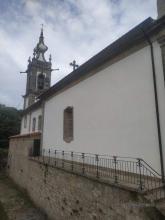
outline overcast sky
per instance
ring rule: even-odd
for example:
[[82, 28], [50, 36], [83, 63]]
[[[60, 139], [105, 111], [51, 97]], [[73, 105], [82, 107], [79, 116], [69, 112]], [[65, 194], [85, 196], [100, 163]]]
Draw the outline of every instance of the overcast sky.
[[33, 55], [33, 49], [37, 44], [40, 32], [41, 24], [44, 23], [44, 31], [45, 43], [49, 48], [46, 54], [46, 58], [52, 53], [52, 58], [53, 68], [60, 68], [60, 71], [52, 72], [52, 85], [66, 75], [70, 73], [73, 69], [68, 64], [75, 59], [79, 65], [86, 61], [91, 57], [142, 21], [148, 17], [157, 18], [156, 4], [156, 0], [70, 0], [2, 0], [0, 3], [0, 85], [0, 103], [19, 108], [22, 108], [22, 96], [25, 92], [26, 74], [19, 74], [20, 71], [26, 71], [28, 57]]

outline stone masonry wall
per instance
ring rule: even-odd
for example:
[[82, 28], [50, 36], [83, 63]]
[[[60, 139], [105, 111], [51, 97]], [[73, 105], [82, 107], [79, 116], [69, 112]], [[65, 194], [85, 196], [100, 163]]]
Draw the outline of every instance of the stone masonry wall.
[[10, 140], [9, 158], [8, 165], [10, 177], [21, 187], [25, 188], [36, 205], [45, 211], [50, 219], [55, 220], [66, 220], [71, 219], [75, 220], [79, 219], [88, 220], [107, 220], [133, 220], [131, 219], [140, 220], [148, 220], [152, 219], [158, 220], [163, 218], [155, 208], [149, 205], [144, 205], [145, 201], [141, 196], [134, 192], [123, 190], [119, 188], [94, 181], [74, 174], [68, 173], [59, 169], [48, 167], [35, 161], [29, 159], [28, 156], [29, 152], [32, 147], [33, 139], [27, 138], [15, 138]]

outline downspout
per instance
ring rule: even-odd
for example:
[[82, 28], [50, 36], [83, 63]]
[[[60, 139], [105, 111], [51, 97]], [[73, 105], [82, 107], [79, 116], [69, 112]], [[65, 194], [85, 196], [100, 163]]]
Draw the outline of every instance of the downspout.
[[160, 123], [159, 109], [158, 98], [157, 87], [157, 83], [155, 67], [154, 53], [153, 44], [151, 40], [144, 30], [142, 28], [142, 33], [143, 31], [144, 36], [148, 43], [150, 47], [151, 56], [152, 68], [153, 77], [154, 91], [155, 102], [156, 114], [157, 125], [158, 137], [159, 146], [160, 160], [161, 170], [162, 180], [163, 184], [165, 182], [164, 175], [164, 167], [163, 154], [162, 143], [162, 139]]
[[41, 156], [43, 152], [43, 138], [44, 126], [44, 122], [45, 108], [45, 101], [43, 101], [42, 106], [42, 121], [41, 134], [41, 140], [40, 147], [41, 145], [40, 154]]

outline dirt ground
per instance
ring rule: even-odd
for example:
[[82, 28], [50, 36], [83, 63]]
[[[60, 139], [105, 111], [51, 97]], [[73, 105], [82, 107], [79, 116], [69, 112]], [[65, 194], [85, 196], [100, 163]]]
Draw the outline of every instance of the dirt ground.
[[48, 219], [45, 214], [44, 214], [37, 208], [35, 206], [28, 196], [26, 192], [24, 190], [20, 190], [12, 181], [12, 180], [7, 177], [4, 172], [0, 172], [0, 220], [48, 220]]

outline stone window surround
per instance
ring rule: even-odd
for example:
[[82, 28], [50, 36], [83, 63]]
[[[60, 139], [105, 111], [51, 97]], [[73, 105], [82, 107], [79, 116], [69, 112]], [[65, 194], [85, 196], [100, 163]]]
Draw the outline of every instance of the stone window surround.
[[73, 113], [73, 107], [71, 106], [69, 106], [64, 109], [63, 118], [63, 140], [67, 143], [71, 143], [69, 142], [73, 141], [73, 116], [74, 118]]

